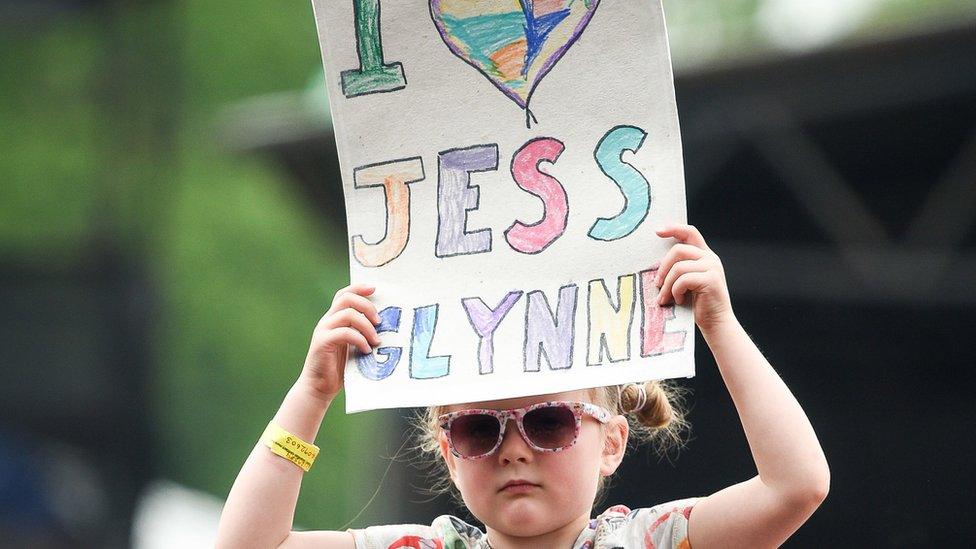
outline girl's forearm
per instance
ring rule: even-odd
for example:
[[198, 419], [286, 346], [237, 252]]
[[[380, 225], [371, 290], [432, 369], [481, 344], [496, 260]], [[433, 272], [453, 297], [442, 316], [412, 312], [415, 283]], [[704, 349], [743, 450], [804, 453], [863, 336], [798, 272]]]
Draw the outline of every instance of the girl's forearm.
[[734, 317], [701, 331], [713, 354], [740, 417], [761, 481], [782, 496], [794, 498], [824, 499], [829, 485], [829, 472], [826, 459], [811, 424], [794, 396]]
[[[292, 528], [295, 509], [304, 472], [294, 464], [274, 454], [263, 444], [259, 442], [247, 458], [229, 494], [221, 515], [216, 547], [277, 547], [286, 539]], [[281, 427], [308, 442], [314, 441], [332, 399], [323, 397], [305, 385], [300, 380], [288, 392], [274, 419]]]

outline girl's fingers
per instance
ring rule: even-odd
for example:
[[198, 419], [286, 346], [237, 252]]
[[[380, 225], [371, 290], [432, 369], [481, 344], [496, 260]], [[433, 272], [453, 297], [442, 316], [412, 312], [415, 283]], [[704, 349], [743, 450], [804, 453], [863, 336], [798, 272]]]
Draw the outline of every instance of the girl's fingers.
[[353, 309], [363, 314], [375, 325], [380, 323], [380, 318], [375, 306], [370, 300], [363, 296], [352, 292], [346, 292], [337, 295], [332, 304], [326, 316], [333, 314], [346, 309]]
[[707, 286], [709, 273], [700, 271], [688, 272], [678, 277], [671, 288], [671, 294], [674, 298], [677, 305], [684, 305], [688, 295], [692, 295], [696, 292]]
[[365, 284], [352, 284], [336, 291], [333, 297], [332, 304], [334, 306], [336, 302], [345, 294], [350, 294], [362, 296], [367, 296], [371, 295], [375, 292], [376, 288], [373, 286]]
[[352, 284], [336, 291], [334, 298], [338, 297], [341, 293], [351, 292], [363, 295], [369, 295], [375, 292], [376, 287], [368, 284], [357, 283], [359, 284]]
[[334, 329], [342, 327], [349, 327], [354, 329], [361, 333], [367, 341], [374, 342], [379, 345], [379, 338], [374, 325], [368, 320], [364, 314], [357, 310], [351, 308], [347, 308], [331, 314], [326, 315], [321, 322], [320, 327], [326, 329]]
[[662, 260], [655, 278], [655, 282], [660, 286], [665, 277], [675, 263], [685, 260], [694, 260], [699, 259], [705, 255], [705, 251], [695, 246], [687, 244], [675, 244], [666, 254]]
[[658, 302], [660, 305], [664, 305], [670, 301], [673, 296], [677, 297], [673, 292], [673, 286], [678, 278], [688, 273], [697, 272], [704, 272], [708, 270], [708, 263], [702, 259], [690, 260], [679, 261], [670, 268], [660, 288]]
[[372, 348], [362, 333], [355, 329], [350, 327], [340, 327], [331, 329], [326, 339], [328, 343], [340, 343], [355, 346], [362, 354], [367, 355], [372, 353]]
[[692, 225], [671, 225], [655, 231], [657, 235], [663, 238], [673, 237], [681, 242], [693, 245], [705, 249], [709, 249], [703, 237], [697, 228]]

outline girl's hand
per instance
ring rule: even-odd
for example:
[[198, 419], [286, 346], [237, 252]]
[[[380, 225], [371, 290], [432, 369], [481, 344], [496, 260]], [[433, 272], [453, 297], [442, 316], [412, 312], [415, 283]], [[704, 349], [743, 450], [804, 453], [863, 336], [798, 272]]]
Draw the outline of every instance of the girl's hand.
[[708, 248], [702, 235], [693, 225], [674, 225], [656, 231], [657, 235], [663, 238], [672, 237], [678, 241], [662, 259], [657, 275], [656, 282], [660, 289], [658, 304], [663, 306], [673, 302], [682, 306], [690, 297], [696, 324], [704, 334], [716, 326], [734, 318], [723, 268], [719, 257]]
[[365, 297], [375, 293], [375, 288], [367, 285], [352, 285], [337, 291], [328, 311], [319, 321], [313, 333], [310, 346], [299, 381], [324, 400], [331, 401], [342, 388], [344, 371], [350, 344], [364, 354], [372, 353], [372, 346], [379, 345], [380, 341], [375, 326], [381, 322], [374, 304]]

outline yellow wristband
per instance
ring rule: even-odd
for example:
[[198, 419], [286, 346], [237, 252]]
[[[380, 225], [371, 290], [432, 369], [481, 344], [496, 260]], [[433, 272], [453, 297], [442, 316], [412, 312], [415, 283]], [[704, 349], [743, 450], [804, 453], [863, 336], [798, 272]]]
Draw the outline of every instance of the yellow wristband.
[[319, 451], [319, 447], [303, 440], [283, 429], [272, 420], [267, 427], [260, 439], [273, 453], [290, 461], [305, 471], [309, 471]]

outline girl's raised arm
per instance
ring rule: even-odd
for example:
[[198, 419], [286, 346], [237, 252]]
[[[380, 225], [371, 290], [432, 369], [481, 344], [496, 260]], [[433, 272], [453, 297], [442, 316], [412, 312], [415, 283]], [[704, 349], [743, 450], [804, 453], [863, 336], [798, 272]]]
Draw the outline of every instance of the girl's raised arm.
[[812, 427], [798, 402], [746, 333], [733, 314], [724, 274], [719, 258], [707, 246], [699, 231], [691, 226], [676, 226], [657, 231], [660, 237], [675, 237], [679, 241], [666, 255], [659, 270], [660, 303], [685, 303], [691, 296], [696, 323], [711, 350], [737, 410], [758, 471], [758, 476], [726, 488], [699, 501], [690, 515], [688, 531], [691, 547], [774, 547], [780, 545], [808, 519], [826, 497], [829, 487], [829, 471], [825, 457]]
[[[293, 463], [273, 453], [264, 444], [258, 443], [247, 458], [229, 494], [221, 515], [216, 546], [239, 548], [299, 547], [354, 548], [356, 544], [349, 532], [291, 532], [303, 471]], [[300, 377], [288, 392], [274, 419], [281, 428], [308, 442], [313, 442], [329, 406], [342, 387], [343, 374], [349, 345], [354, 345], [365, 353], [372, 352], [371, 345], [379, 345], [379, 339], [374, 327], [380, 320], [373, 303], [365, 297], [375, 292], [373, 287], [354, 285], [338, 291], [329, 310], [314, 329], [308, 354]], [[328, 464], [319, 462], [318, 469], [328, 469]]]

